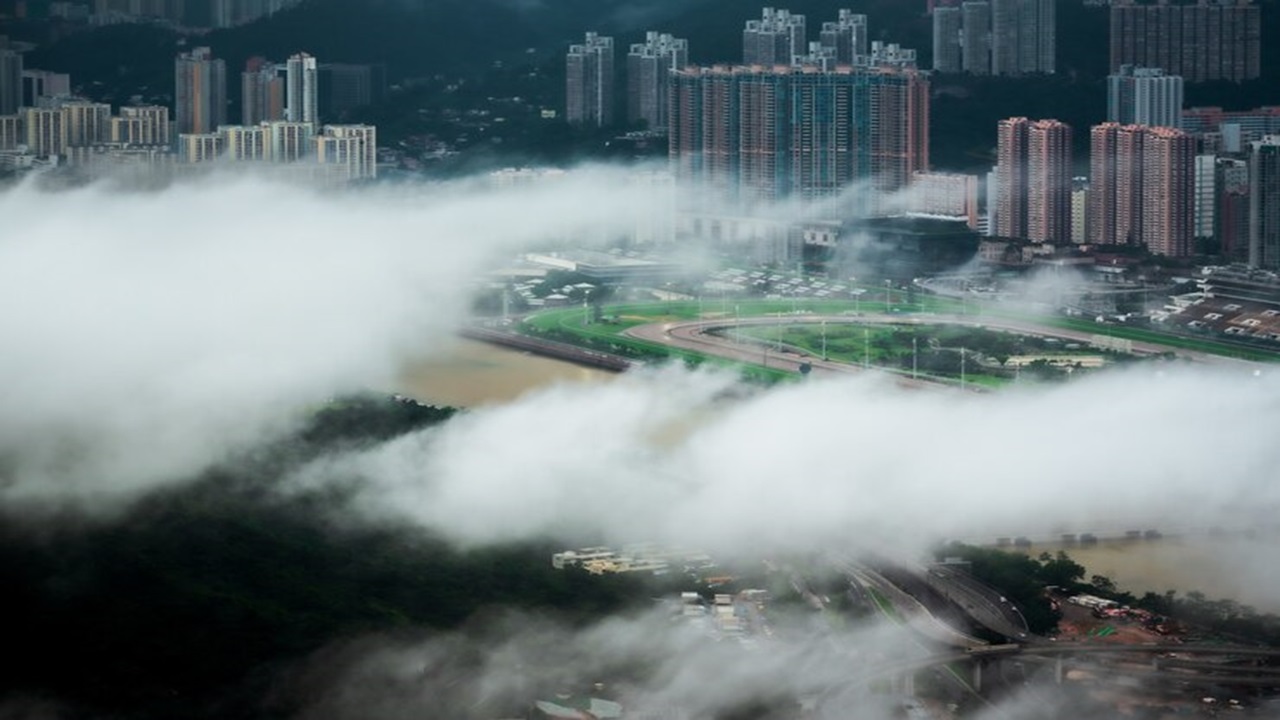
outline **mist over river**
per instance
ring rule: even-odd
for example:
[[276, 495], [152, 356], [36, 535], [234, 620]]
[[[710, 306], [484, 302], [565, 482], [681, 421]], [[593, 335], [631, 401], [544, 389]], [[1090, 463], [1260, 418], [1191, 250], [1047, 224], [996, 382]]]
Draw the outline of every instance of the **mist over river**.
[[[1210, 598], [1231, 598], [1265, 612], [1280, 613], [1280, 577], [1273, 577], [1274, 558], [1280, 549], [1280, 538], [1266, 532], [1251, 536], [1197, 533], [1180, 536], [1167, 535], [1159, 540], [1106, 540], [1092, 545], [1039, 543], [1023, 551], [1033, 555], [1063, 550], [1087, 568], [1087, 575], [1100, 574], [1111, 578], [1120, 588], [1137, 594], [1175, 590], [1181, 595], [1198, 590]], [[471, 340], [458, 339], [448, 352], [407, 366], [395, 391], [427, 403], [460, 407], [470, 407], [506, 403], [526, 393], [560, 383], [604, 383], [616, 376], [612, 373]]]

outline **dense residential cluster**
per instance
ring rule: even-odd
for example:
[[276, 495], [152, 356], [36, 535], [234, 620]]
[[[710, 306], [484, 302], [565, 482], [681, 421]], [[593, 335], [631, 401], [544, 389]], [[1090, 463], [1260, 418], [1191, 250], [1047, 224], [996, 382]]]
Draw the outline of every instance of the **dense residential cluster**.
[[[629, 50], [626, 76], [627, 120], [667, 134], [672, 177], [681, 194], [679, 228], [701, 228], [721, 240], [772, 232], [758, 211], [763, 201], [810, 200], [811, 221], [822, 223], [858, 217], [913, 215], [957, 221], [995, 241], [1040, 244], [1079, 254], [1099, 245], [1129, 247], [1177, 260], [1206, 254], [1267, 269], [1280, 269], [1280, 221], [1276, 155], [1280, 150], [1280, 109], [1264, 107], [1248, 112], [1184, 106], [1186, 83], [1252, 80], [1260, 75], [1260, 9], [1255, 0], [1220, 2], [1119, 0], [1109, 3], [1111, 68], [1106, 86], [1107, 118], [1091, 127], [1073, 127], [1056, 118], [1009, 117], [994, 127], [995, 165], [985, 176], [937, 171], [930, 163], [930, 103], [936, 84], [952, 73], [1013, 76], [1055, 73], [1057, 40], [1055, 3], [1050, 0], [938, 0], [928, 3], [934, 33], [932, 73], [918, 67], [915, 51], [870, 38], [868, 17], [844, 9], [811, 40], [807, 18], [785, 9], [766, 7], [743, 27], [741, 62], [690, 66], [688, 42], [656, 30]], [[590, 32], [583, 43], [572, 45], [567, 58], [567, 120], [603, 127], [614, 123], [614, 41]], [[1088, 139], [1088, 158], [1072, 152], [1081, 136]], [[716, 200], [714, 213], [704, 210], [708, 197]], [[797, 260], [795, 247], [778, 260]]]
[[[372, 179], [377, 176], [377, 137], [373, 125], [321, 124], [322, 75], [316, 57], [299, 52], [283, 63], [269, 63], [260, 57], [249, 60], [241, 78], [242, 124], [227, 124], [228, 88], [226, 64], [202, 46], [176, 56], [174, 106], [126, 105], [113, 114], [110, 104], [93, 102], [73, 95], [68, 75], [24, 68], [22, 52], [15, 48], [0, 49], [0, 74], [6, 77], [0, 97], [0, 170], [70, 165], [90, 176], [133, 171], [150, 178], [168, 177], [226, 163], [255, 163], [281, 176], [310, 182], [333, 183]], [[353, 104], [372, 94], [375, 80], [370, 66], [341, 66], [327, 71], [328, 87]], [[338, 111], [342, 104], [330, 101], [328, 107]]]

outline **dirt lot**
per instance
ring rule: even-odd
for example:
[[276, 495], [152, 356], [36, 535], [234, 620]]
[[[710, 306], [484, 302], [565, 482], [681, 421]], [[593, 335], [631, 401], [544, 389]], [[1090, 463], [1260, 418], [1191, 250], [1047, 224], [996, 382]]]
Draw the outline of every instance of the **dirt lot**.
[[1095, 618], [1090, 609], [1064, 602], [1060, 605], [1064, 617], [1059, 625], [1059, 641], [1090, 642], [1113, 644], [1138, 644], [1170, 641], [1174, 639], [1143, 628], [1139, 622], [1120, 618]]

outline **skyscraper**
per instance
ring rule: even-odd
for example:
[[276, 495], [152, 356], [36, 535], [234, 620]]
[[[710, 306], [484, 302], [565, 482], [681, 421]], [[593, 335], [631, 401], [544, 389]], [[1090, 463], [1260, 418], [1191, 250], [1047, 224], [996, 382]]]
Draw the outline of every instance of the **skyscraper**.
[[902, 51], [873, 48], [867, 59], [873, 65], [823, 70], [815, 66], [788, 67], [688, 67], [673, 78], [670, 142], [672, 165], [680, 181], [698, 185], [744, 203], [788, 197], [815, 199], [834, 197], [855, 182], [864, 180], [874, 192], [859, 195], [860, 211], [873, 211], [878, 198], [907, 186], [914, 172], [928, 169], [928, 79], [912, 65], [892, 58], [903, 57]]
[[23, 104], [22, 99], [23, 56], [20, 52], [0, 46], [0, 115], [14, 115]]
[[1023, 238], [1041, 242], [1066, 243], [1071, 242], [1071, 194], [1072, 188], [1071, 127], [1053, 119], [1032, 121], [1022, 116], [1001, 120], [998, 126], [998, 149], [996, 213], [995, 234], [1002, 237]]
[[1125, 65], [1158, 67], [1189, 82], [1220, 80], [1239, 82], [1260, 77], [1261, 9], [1251, 0], [1237, 0], [1211, 3], [1200, 0], [1192, 3], [1188, 0], [1163, 0], [1157, 4], [1139, 4], [1134, 0], [1112, 0], [1110, 11], [1110, 66], [1113, 73]]
[[963, 69], [962, 56], [962, 31], [963, 23], [962, 9], [958, 7], [936, 7], [933, 13], [933, 70], [942, 73], [958, 73]]
[[991, 73], [995, 75], [1018, 75], [1036, 73], [1054, 73], [1056, 66], [1056, 16], [1054, 0], [991, 0]]
[[1142, 246], [1152, 253], [1182, 258], [1192, 252], [1195, 232], [1195, 139], [1178, 129], [1104, 123], [1091, 129], [1091, 184], [1089, 200], [1089, 241], [1093, 243]]
[[213, 58], [209, 47], [198, 47], [188, 53], [178, 55], [175, 64], [176, 91], [175, 99], [176, 132], [180, 134], [206, 134], [214, 132], [218, 126], [226, 123], [226, 77], [224, 60]]
[[767, 7], [762, 10], [762, 19], [747, 21], [743, 33], [743, 64], [768, 66], [777, 65], [790, 65], [795, 57], [807, 53], [806, 16], [793, 14], [786, 10], [777, 10]]
[[1216, 211], [1217, 201], [1216, 183], [1217, 179], [1216, 156], [1212, 154], [1198, 154], [1194, 162], [1194, 234], [1197, 239], [1210, 239], [1214, 237], [1214, 215]]
[[567, 102], [566, 119], [569, 123], [594, 125], [603, 127], [613, 125], [614, 90], [614, 50], [613, 39], [588, 32], [583, 43], [570, 46], [566, 59], [566, 96]]
[[1117, 123], [1111, 122], [1095, 126], [1091, 129], [1090, 144], [1090, 186], [1087, 206], [1088, 224], [1086, 238], [1088, 242], [1102, 244], [1123, 244], [1117, 237], [1116, 227], [1117, 147], [1117, 133], [1121, 126]]
[[256, 125], [262, 122], [285, 119], [285, 79], [281, 75], [282, 68], [278, 65], [270, 63], [261, 57], [253, 57], [248, 60], [241, 77], [241, 124], [247, 126]]
[[853, 13], [850, 9], [839, 9], [837, 20], [825, 22], [820, 26], [819, 41], [822, 47], [833, 51], [836, 64], [851, 65], [856, 64], [856, 58], [866, 56], [868, 52], [868, 24], [866, 15]]
[[686, 66], [688, 62], [688, 44], [686, 40], [655, 32], [647, 32], [645, 42], [631, 45], [628, 57], [628, 81], [627, 98], [628, 122], [633, 123], [644, 121], [650, 130], [666, 130], [668, 123], [669, 94], [671, 73]]
[[1248, 263], [1253, 266], [1273, 270], [1280, 270], [1280, 135], [1269, 135], [1250, 144], [1249, 171], [1250, 183]]
[[989, 3], [984, 0], [972, 0], [961, 5], [962, 19], [962, 68], [964, 72], [979, 75], [986, 75], [991, 73], [991, 8]]
[[1194, 243], [1194, 185], [1196, 144], [1194, 138], [1174, 128], [1154, 127], [1147, 130], [1143, 151], [1143, 181], [1142, 222], [1144, 243], [1150, 253], [1171, 257], [1186, 257], [1192, 254]]
[[999, 121], [996, 178], [997, 194], [994, 204], [996, 208], [994, 230], [996, 236], [1008, 238], [1025, 238], [1027, 231], [1027, 204], [1028, 188], [1027, 161], [1029, 120], [1024, 117], [1014, 117]]
[[286, 62], [286, 92], [285, 119], [291, 122], [310, 123], [314, 128], [318, 128], [319, 114], [318, 64], [316, 58], [306, 53], [298, 53], [291, 56]]
[[1249, 162], [1239, 159], [1219, 158], [1216, 162], [1214, 185], [1218, 202], [1214, 212], [1214, 226], [1213, 237], [1219, 242], [1219, 253], [1234, 262], [1248, 262], [1249, 252], [1250, 221], [1249, 217], [1251, 200]]
[[1163, 70], [1156, 68], [1136, 68], [1125, 64], [1117, 73], [1108, 76], [1108, 122], [1177, 128], [1181, 126], [1183, 97], [1183, 79], [1175, 75], [1166, 75]]
[[1027, 189], [1028, 187], [1026, 238], [1037, 242], [1070, 243], [1072, 234], [1071, 221], [1072, 159], [1070, 126], [1056, 120], [1039, 120], [1030, 124], [1028, 130]]

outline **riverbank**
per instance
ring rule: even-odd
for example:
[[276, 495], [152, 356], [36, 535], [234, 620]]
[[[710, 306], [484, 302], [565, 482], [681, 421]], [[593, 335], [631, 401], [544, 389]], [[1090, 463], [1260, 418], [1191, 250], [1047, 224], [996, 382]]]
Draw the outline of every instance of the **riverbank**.
[[444, 352], [423, 360], [406, 364], [393, 391], [421, 402], [456, 407], [473, 407], [510, 402], [529, 392], [560, 384], [593, 383], [606, 382], [615, 377], [617, 373], [523, 352], [475, 340], [459, 339]]

